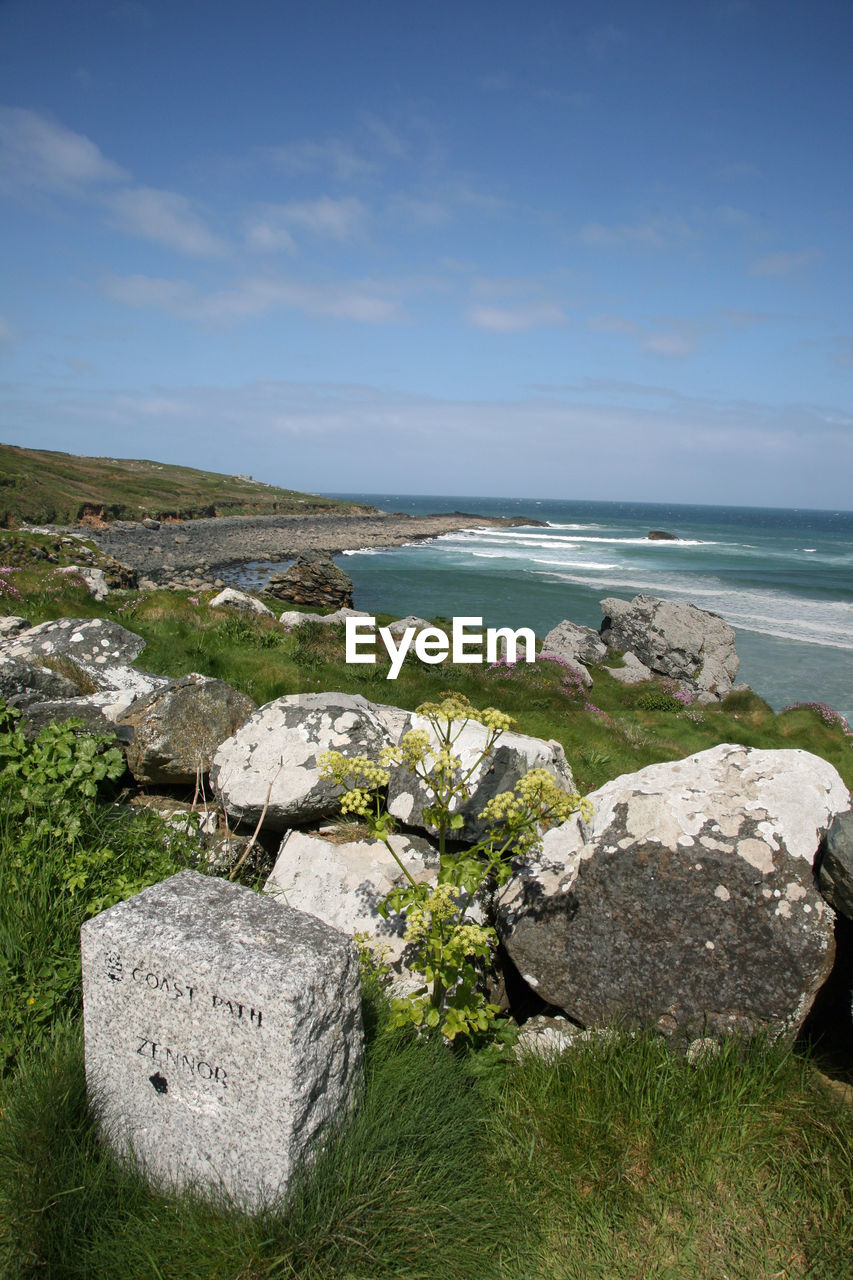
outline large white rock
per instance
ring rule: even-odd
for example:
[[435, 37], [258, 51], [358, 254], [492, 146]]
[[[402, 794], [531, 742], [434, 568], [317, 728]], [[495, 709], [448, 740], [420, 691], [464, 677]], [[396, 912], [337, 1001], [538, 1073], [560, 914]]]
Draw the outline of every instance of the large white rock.
[[[403, 871], [380, 840], [334, 841], [291, 829], [283, 838], [274, 867], [264, 887], [266, 892], [348, 934], [366, 933], [376, 947], [386, 949], [388, 962], [398, 969], [406, 946], [403, 936], [405, 916], [394, 913], [384, 920], [377, 908], [391, 890], [407, 882]], [[436, 882], [439, 857], [425, 839], [396, 833], [390, 836], [391, 846], [414, 880]]]
[[249, 594], [227, 586], [208, 602], [210, 608], [229, 608], [239, 612], [252, 613], [262, 616], [274, 617], [272, 611], [257, 598]]
[[215, 752], [210, 778], [226, 809], [234, 819], [256, 824], [269, 797], [264, 826], [281, 832], [294, 824], [334, 815], [338, 808], [340, 788], [320, 776], [318, 758], [325, 750], [335, 750], [349, 756], [363, 754], [375, 760], [382, 747], [390, 743], [384, 725], [369, 703], [362, 696], [339, 693], [291, 694], [264, 705]]
[[515, 965], [542, 997], [585, 1026], [616, 1020], [656, 1026], [689, 1042], [708, 1031], [768, 1029], [772, 1035], [793, 1035], [802, 1023], [833, 962], [833, 914], [814, 887], [813, 864], [822, 836], [836, 814], [850, 807], [844, 781], [827, 761], [806, 752], [722, 745], [675, 763], [658, 764], [611, 781], [590, 796], [595, 813], [589, 826], [576, 817], [545, 834], [540, 857], [518, 868], [497, 901], [498, 930]]
[[599, 662], [607, 655], [607, 649], [598, 632], [592, 628], [575, 624], [567, 620], [563, 620], [546, 635], [543, 644], [543, 652], [552, 653], [564, 658], [585, 664]]
[[[572, 774], [562, 747], [558, 742], [513, 732], [504, 732], [488, 756], [474, 767], [485, 747], [489, 732], [484, 725], [472, 720], [461, 727], [454, 721], [454, 734], [458, 733], [452, 749], [460, 761], [463, 776], [470, 772], [467, 783], [470, 799], [461, 806], [454, 802], [452, 809], [462, 814], [464, 820], [462, 828], [453, 834], [459, 839], [474, 842], [483, 836], [485, 828], [478, 816], [492, 796], [510, 789], [532, 768], [545, 768], [568, 794], [575, 790]], [[423, 782], [403, 766], [392, 768], [388, 794], [388, 808], [393, 816], [408, 825], [430, 831], [434, 830], [424, 821], [423, 810], [434, 802], [434, 797]], [[439, 740], [427, 718], [413, 713], [406, 720], [402, 731], [421, 730], [428, 733], [436, 751], [439, 747]]]
[[701, 692], [720, 700], [730, 692], [739, 666], [734, 630], [717, 615], [700, 610], [691, 604], [662, 600], [641, 593], [629, 602], [614, 597], [600, 601], [603, 614], [602, 637], [608, 645], [624, 651], [629, 651], [654, 672], [672, 678], [689, 681]]

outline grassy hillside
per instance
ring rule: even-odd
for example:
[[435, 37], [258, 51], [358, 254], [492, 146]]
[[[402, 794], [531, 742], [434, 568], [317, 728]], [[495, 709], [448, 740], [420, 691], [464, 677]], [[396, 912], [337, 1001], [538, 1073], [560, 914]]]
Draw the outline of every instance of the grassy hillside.
[[352, 504], [280, 488], [240, 476], [232, 476], [144, 460], [88, 457], [0, 444], [0, 527], [13, 528], [23, 523], [70, 525], [81, 521], [97, 523], [116, 519], [171, 518], [188, 519], [213, 516], [271, 514], [301, 514], [310, 512], [359, 510]]

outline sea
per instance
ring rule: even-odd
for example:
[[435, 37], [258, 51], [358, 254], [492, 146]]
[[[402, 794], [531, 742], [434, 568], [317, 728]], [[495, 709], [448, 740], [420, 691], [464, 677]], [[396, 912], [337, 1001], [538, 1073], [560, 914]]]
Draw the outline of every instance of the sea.
[[[341, 493], [333, 495], [412, 515], [457, 511], [472, 515], [471, 529], [390, 550], [351, 549], [340, 562], [353, 581], [356, 608], [399, 615], [481, 617], [485, 626], [529, 626], [541, 637], [563, 619], [598, 628], [602, 617], [600, 600], [613, 596], [628, 599], [639, 593], [690, 603], [721, 616], [734, 628], [741, 665], [737, 679], [746, 682], [777, 711], [796, 702], [818, 702], [829, 706], [853, 723], [853, 512], [594, 501]], [[544, 527], [476, 529], [477, 515], [532, 517]], [[651, 530], [673, 534], [677, 540], [649, 540]]]

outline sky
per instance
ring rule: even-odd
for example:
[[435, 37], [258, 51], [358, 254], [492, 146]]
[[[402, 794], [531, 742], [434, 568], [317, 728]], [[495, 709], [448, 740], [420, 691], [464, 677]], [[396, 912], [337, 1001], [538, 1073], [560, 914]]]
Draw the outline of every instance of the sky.
[[453, 0], [422, 5], [393, 0], [0, 0], [0, 438], [3, 442], [101, 456], [144, 457], [233, 473], [313, 492], [386, 492], [832, 508], [853, 508], [852, 7], [848, 0]]

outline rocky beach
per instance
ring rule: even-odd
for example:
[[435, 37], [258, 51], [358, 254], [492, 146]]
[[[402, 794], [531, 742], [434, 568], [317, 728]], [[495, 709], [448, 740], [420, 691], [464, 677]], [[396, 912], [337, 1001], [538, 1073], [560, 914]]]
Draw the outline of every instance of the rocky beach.
[[377, 512], [357, 515], [302, 515], [210, 518], [187, 521], [117, 521], [86, 533], [102, 550], [156, 585], [177, 581], [183, 585], [201, 583], [216, 575], [218, 570], [253, 560], [287, 561], [306, 551], [323, 551], [334, 554], [347, 550], [397, 547], [469, 528], [506, 528], [540, 523], [523, 517], [494, 517], [457, 512], [414, 517], [402, 514]]

